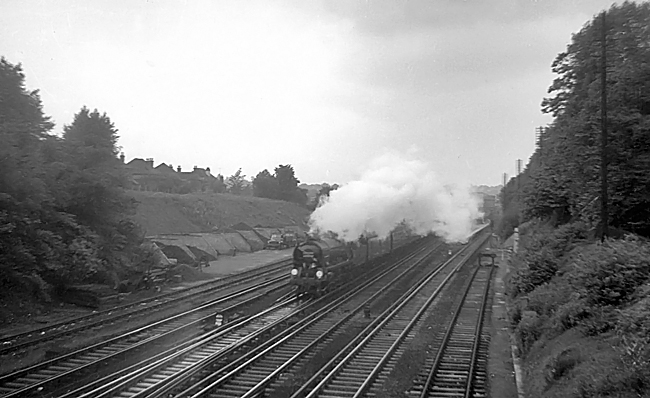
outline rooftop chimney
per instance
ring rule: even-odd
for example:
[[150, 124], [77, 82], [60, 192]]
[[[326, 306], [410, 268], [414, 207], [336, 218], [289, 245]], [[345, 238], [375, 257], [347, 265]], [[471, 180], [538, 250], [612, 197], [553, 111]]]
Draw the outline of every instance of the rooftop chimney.
[[207, 175], [211, 175], [210, 172], [210, 167], [206, 167], [206, 170], [205, 168]]
[[145, 164], [146, 162], [152, 169], [153, 167], [154, 159], [152, 158], [148, 158], [145, 160]]
[[122, 163], [125, 163], [125, 156], [123, 152], [120, 155], [120, 159]]
[[177, 166], [177, 172], [180, 173], [181, 171], [181, 166], [179, 166], [181, 165]]

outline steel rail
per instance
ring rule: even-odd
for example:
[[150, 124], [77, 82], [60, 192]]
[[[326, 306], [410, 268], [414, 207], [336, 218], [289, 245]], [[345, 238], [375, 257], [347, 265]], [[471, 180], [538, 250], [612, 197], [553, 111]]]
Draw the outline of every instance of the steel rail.
[[[301, 389], [294, 393], [293, 397], [303, 396], [306, 392], [306, 387], [321, 379], [305, 396], [310, 398], [322, 394], [333, 396], [326, 387], [336, 383], [336, 393], [343, 395], [353, 394], [358, 395], [359, 389], [367, 385], [378, 367], [369, 365], [377, 360], [381, 361], [377, 356], [379, 352], [387, 353], [400, 342], [405, 335], [404, 330], [413, 325], [413, 318], [418, 314], [424, 313], [423, 307], [428, 308], [427, 303], [431, 303], [442, 289], [464, 262], [454, 266], [456, 258], [467, 250], [462, 250], [455, 255], [412, 287], [369, 325], [353, 341], [306, 383]], [[404, 320], [397, 315], [405, 311], [415, 311], [415, 314], [409, 312]], [[426, 288], [435, 290], [431, 293], [422, 294]], [[341, 380], [338, 376], [345, 372], [345, 379]], [[420, 303], [424, 295], [426, 299], [425, 304]], [[390, 333], [381, 333], [388, 329]], [[391, 338], [397, 332], [397, 338]], [[402, 324], [407, 321], [407, 325]]]
[[[467, 259], [461, 261], [459, 265], [451, 268], [447, 268], [457, 257], [468, 252], [473, 252], [484, 243], [480, 242], [477, 246], [473, 243], [462, 250], [446, 262], [434, 273], [430, 274], [428, 278], [413, 287], [408, 293], [404, 295], [382, 314], [380, 315], [360, 333], [358, 337], [353, 340], [325, 365], [299, 389], [291, 397], [316, 396], [332, 378], [345, 368], [346, 362], [350, 361], [359, 353], [366, 344], [370, 343], [375, 335], [398, 313], [399, 309], [405, 307], [409, 300], [418, 296], [417, 291], [426, 286], [427, 282], [436, 279], [440, 271], [446, 270], [444, 281], [431, 284], [433, 287], [437, 286], [436, 290], [430, 295], [435, 296], [441, 291], [442, 287], [463, 265]], [[380, 370], [381, 365], [375, 366], [365, 366], [367, 374], [365, 378], [350, 375], [346, 376], [347, 381], [357, 380], [353, 382], [358, 385], [354, 391], [348, 390], [337, 390], [332, 396], [344, 395], [357, 393], [358, 396], [367, 388]], [[383, 346], [390, 345], [389, 349], [381, 348], [373, 349], [372, 359], [368, 364], [382, 362], [382, 366], [387, 361], [390, 354], [385, 354], [387, 351], [394, 352], [399, 343], [395, 343], [395, 339], [391, 337], [383, 342]], [[407, 335], [408, 330], [404, 334], [391, 329], [390, 336], [397, 334], [402, 339]], [[409, 320], [422, 315], [423, 311], [418, 311], [419, 315], [409, 316]], [[426, 301], [431, 304], [433, 298]], [[386, 355], [377, 355], [381, 351]], [[400, 326], [402, 331], [406, 327]], [[358, 387], [362, 389], [358, 394]], [[411, 321], [410, 328], [414, 325]]]
[[[477, 267], [472, 276], [455, 311], [455, 315], [449, 324], [420, 395], [421, 398], [440, 396], [445, 397], [453, 395], [467, 398], [472, 396], [472, 384], [474, 377], [486, 306], [494, 267], [489, 267], [489, 272], [483, 267]], [[478, 315], [474, 317], [471, 316], [471, 309], [467, 304], [467, 297], [471, 289], [475, 287], [474, 282], [477, 274], [482, 271], [488, 274], [483, 288]], [[467, 341], [466, 336], [472, 334], [469, 356], [462, 350], [452, 353], [447, 350], [454, 335], [457, 331], [466, 347]], [[455, 370], [449, 374], [445, 380], [439, 382], [447, 386], [434, 386], [435, 379], [445, 379], [440, 372], [444, 358], [453, 359]], [[468, 328], [465, 324], [459, 332], [458, 319], [462, 316], [465, 321], [476, 321], [472, 333], [463, 332]], [[463, 313], [464, 309], [468, 310], [469, 314]]]
[[[388, 362], [394, 355], [398, 349], [403, 343], [409, 334], [416, 326], [420, 321], [425, 313], [431, 306], [433, 302], [457, 271], [460, 268], [466, 264], [467, 258], [456, 267], [452, 271], [440, 284], [438, 288], [434, 291], [413, 317], [403, 330], [367, 377], [354, 395], [354, 398], [360, 398], [369, 390], [372, 384], [377, 378]], [[477, 246], [480, 248], [484, 242], [482, 242]]]
[[[158, 363], [172, 355], [186, 349], [211, 336], [222, 334], [250, 320], [251, 316], [246, 316], [235, 319], [198, 336], [192, 338], [186, 341], [181, 342], [173, 347], [158, 353], [146, 359], [106, 376], [88, 383], [81, 387], [65, 393], [57, 398], [70, 398], [82, 396], [92, 391], [99, 393], [104, 389], [109, 388], [130, 375], [140, 371], [150, 366], [154, 363]], [[246, 303], [239, 303], [223, 309], [223, 313], [227, 313], [233, 311], [238, 307]]]
[[[105, 387], [108, 385], [115, 385], [114, 379], [121, 376], [127, 374], [135, 369], [140, 369], [147, 365], [151, 361], [144, 361], [138, 365], [140, 366], [134, 366], [129, 369], [122, 372], [114, 377], [106, 377], [94, 383], [94, 387], [80, 389], [65, 395], [65, 397], [70, 397], [77, 396], [94, 388], [98, 385], [101, 385]], [[162, 358], [160, 355], [155, 358]], [[100, 391], [98, 390], [95, 392], [97, 393]]]
[[[229, 308], [239, 307], [260, 299], [275, 290], [281, 289], [286, 286], [286, 277], [278, 277], [258, 285], [246, 288], [225, 296], [214, 299], [199, 307], [123, 334], [108, 340], [0, 377], [0, 397], [6, 398], [15, 397], [45, 389], [47, 385], [58, 383], [74, 374], [84, 370], [102, 365], [112, 358], [125, 356], [128, 352], [141, 348], [145, 345], [161, 340], [171, 334], [177, 334], [191, 327], [199, 325], [212, 317], [215, 312], [216, 308], [227, 302], [249, 295], [255, 295]], [[260, 293], [259, 288], [268, 288]]]
[[282, 270], [288, 266], [292, 260], [288, 259], [271, 263], [261, 267], [247, 270], [241, 273], [230, 275], [182, 289], [160, 294], [153, 297], [99, 311], [58, 322], [54, 324], [24, 332], [1, 337], [0, 350], [0, 356], [72, 334], [95, 327], [99, 324], [117, 321], [116, 320], [172, 304], [181, 300], [187, 300], [203, 295], [212, 293], [216, 290], [247, 282]]
[[[413, 265], [396, 276], [390, 276], [391, 271], [399, 270], [401, 265], [411, 259], [405, 259], [380, 273], [365, 285], [358, 285], [323, 308], [304, 319], [266, 343], [266, 348], [256, 350], [225, 369], [215, 372], [215, 376], [207, 378], [175, 395], [184, 396], [200, 397], [207, 394], [212, 395], [212, 391], [216, 388], [225, 388], [229, 391], [233, 391], [234, 386], [226, 387], [227, 383], [235, 383], [238, 391], [238, 396], [247, 397], [253, 396], [265, 389], [267, 385], [277, 378], [284, 372], [319, 344], [329, 338], [355, 316], [364, 310], [366, 306], [391, 287], [392, 285], [378, 282], [388, 276], [395, 283], [414, 271], [425, 261], [433, 250], [430, 249], [416, 260]], [[351, 300], [357, 301], [356, 307], [345, 311], [346, 315], [341, 319], [330, 319], [341, 317], [331, 312], [340, 309], [342, 305]], [[233, 379], [242, 377], [246, 371], [246, 384], [253, 384], [252, 388], [243, 388], [242, 383], [238, 383]], [[267, 363], [274, 360], [273, 353], [281, 362]], [[371, 284], [378, 284], [377, 289], [373, 290]], [[358, 296], [364, 290], [364, 296]], [[267, 365], [262, 364], [265, 360]]]
[[302, 304], [294, 308], [290, 306], [297, 303], [297, 298], [293, 298], [270, 308], [216, 334], [212, 334], [188, 347], [124, 377], [116, 381], [110, 388], [102, 387], [84, 394], [80, 398], [93, 397], [97, 398], [116, 397], [129, 397], [148, 396], [172, 381], [175, 376], [187, 370], [200, 365], [226, 353], [231, 353], [245, 345], [260, 337], [270, 328], [301, 312], [309, 303]]

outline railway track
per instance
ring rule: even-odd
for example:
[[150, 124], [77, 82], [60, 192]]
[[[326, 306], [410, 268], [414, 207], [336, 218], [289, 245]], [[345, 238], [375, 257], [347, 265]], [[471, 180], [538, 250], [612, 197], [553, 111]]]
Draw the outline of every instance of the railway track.
[[478, 267], [474, 273], [455, 312], [455, 316], [450, 323], [447, 330], [425, 383], [421, 387], [420, 398], [451, 397], [487, 397], [487, 377], [486, 370], [489, 339], [482, 331], [483, 323], [485, 316], [493, 270], [493, 267]]
[[161, 360], [152, 362], [143, 366], [139, 365], [139, 369], [111, 383], [103, 383], [97, 388], [86, 392], [80, 397], [128, 397], [132, 398], [156, 395], [179, 375], [195, 369], [225, 353], [234, 353], [246, 345], [255, 344], [256, 340], [262, 338], [263, 334], [287, 319], [296, 315], [309, 304], [299, 304], [296, 297], [276, 305], [256, 315], [232, 324], [227, 327], [203, 336], [197, 341], [170, 355]]
[[60, 322], [26, 332], [2, 337], [0, 343], [0, 357], [20, 350], [24, 350], [46, 342], [74, 335], [86, 330], [146, 313], [173, 306], [183, 301], [200, 299], [216, 292], [235, 288], [241, 284], [252, 283], [257, 279], [271, 278], [287, 274], [291, 260], [282, 260], [265, 266], [245, 271], [241, 273], [210, 281], [195, 286], [158, 295], [154, 297], [96, 312]]
[[[303, 397], [353, 397], [374, 396], [393, 369], [405, 346], [410, 340], [434, 302], [458, 270], [465, 264], [466, 260], [455, 256], [427, 276], [400, 298], [370, 324], [337, 355], [315, 373], [313, 377], [292, 395], [292, 398]], [[476, 251], [483, 243], [482, 239], [473, 243], [466, 251], [471, 252]]]
[[[0, 377], [0, 397], [34, 396], [71, 398], [76, 397], [165, 397], [170, 396], [197, 397], [243, 397], [266, 396], [289, 397], [318, 396], [372, 396], [385, 379], [422, 316], [446, 283], [462, 265], [450, 265], [461, 253], [433, 270], [422, 265], [431, 260], [432, 248], [421, 243], [408, 260], [410, 268], [405, 270], [405, 262], [384, 268], [376, 267], [364, 279], [371, 279], [366, 286], [357, 281], [341, 288], [336, 298], [330, 295], [304, 303], [293, 296], [255, 315], [229, 319], [227, 323], [200, 335], [193, 334], [208, 322], [214, 323], [216, 308], [207, 309], [203, 317], [187, 318], [182, 325], [171, 330], [150, 330], [136, 337], [129, 347], [121, 347], [117, 340], [113, 353], [99, 345], [93, 355], [87, 352], [76, 360], [86, 362], [70, 369], [52, 368], [28, 379], [31, 384], [3, 393]], [[485, 372], [480, 362], [486, 359], [479, 349], [486, 346], [478, 337], [474, 357], [480, 363], [467, 373], [467, 386], [477, 398], [485, 389]], [[290, 380], [298, 369], [308, 366], [314, 358], [338, 344], [343, 349], [308, 380]], [[131, 358], [118, 368], [113, 364], [111, 373], [105, 376], [98, 373], [90, 380], [88, 373], [115, 360], [124, 361], [125, 356]], [[405, 295], [385, 312], [373, 318], [370, 314], [379, 314], [379, 303], [395, 296], [399, 290]], [[423, 383], [420, 392], [428, 394], [440, 384], [432, 370], [431, 380]], [[165, 339], [177, 342], [172, 349], [152, 351], [145, 347], [162, 346]], [[459, 308], [458, 317], [461, 326], [470, 321], [472, 312], [468, 310], [465, 316]], [[412, 279], [423, 279], [424, 273], [430, 273], [425, 283], [412, 287]], [[478, 294], [472, 291], [463, 302], [476, 301]], [[69, 378], [88, 380], [83, 385], [68, 383]], [[452, 329], [449, 333], [450, 348], [456, 346]], [[476, 280], [489, 280], [492, 274], [481, 276], [482, 266]], [[54, 377], [60, 379], [60, 384], [41, 383]], [[464, 247], [469, 251], [481, 245], [475, 242]], [[461, 341], [467, 330], [458, 326]], [[375, 361], [371, 369], [360, 364]], [[230, 310], [222, 306], [218, 312], [224, 314]], [[354, 366], [366, 373], [360, 376], [356, 373]], [[296, 391], [296, 381], [303, 387]], [[480, 331], [480, 322], [474, 329]]]
[[[290, 296], [279, 291], [287, 282], [286, 269], [280, 277], [273, 278], [260, 285], [245, 289], [209, 303], [193, 310], [136, 330], [109, 340], [58, 358], [0, 377], [0, 397], [5, 398], [23, 396], [61, 396], [63, 388], [68, 391], [84, 384], [86, 380], [95, 379], [109, 373], [107, 370], [115, 370], [117, 362], [121, 368], [136, 369], [128, 366], [144, 358], [163, 358], [171, 353], [161, 354], [165, 346], [173, 343], [177, 345], [170, 351], [175, 352], [181, 347], [177, 343], [190, 339], [202, 330], [206, 323], [215, 324], [215, 311], [234, 322], [240, 321], [229, 316], [239, 308], [263, 297], [271, 291], [277, 291], [280, 298]], [[240, 301], [224, 309], [226, 301], [238, 300]], [[124, 372], [113, 372], [114, 376]], [[260, 292], [261, 287], [266, 290]]]
[[[235, 324], [227, 334], [214, 335], [207, 340], [203, 339], [180, 353], [176, 352], [170, 353], [168, 357], [153, 364], [149, 361], [145, 361], [134, 367], [135, 372], [115, 375], [98, 381], [93, 385], [74, 392], [64, 397], [108, 397], [123, 396], [138, 397], [169, 396], [171, 390], [181, 388], [182, 384], [195, 378], [204, 379], [206, 373], [215, 375], [229, 372], [253, 355], [259, 354], [270, 343], [291, 333], [291, 331], [326, 310], [316, 308], [324, 306], [328, 308], [326, 296], [318, 300], [308, 302], [279, 317], [274, 313], [263, 312], [252, 327]], [[308, 316], [304, 315], [309, 312], [313, 312]], [[238, 340], [233, 340], [234, 335]], [[353, 293], [349, 291], [348, 296]]]
[[139, 353], [147, 349], [150, 355], [162, 350], [151, 347], [161, 347], [188, 339], [202, 331], [208, 322], [213, 323], [217, 312], [222, 316], [231, 316], [239, 309], [284, 288], [286, 284], [286, 275], [279, 277], [275, 277], [263, 283], [234, 292], [212, 300], [199, 307], [123, 334], [99, 343], [0, 377], [0, 397], [7, 398], [34, 394], [43, 395], [57, 389], [61, 385], [73, 378], [80, 378], [107, 366], [112, 362], [119, 361], [123, 365], [133, 361]]
[[[233, 369], [226, 368], [218, 370], [213, 376], [206, 378], [176, 395], [182, 396], [203, 397], [251, 397], [274, 389], [274, 385], [278, 385], [284, 381], [283, 376], [291, 373], [295, 368], [306, 366], [313, 357], [324, 347], [339, 339], [353, 328], [370, 304], [381, 295], [394, 288], [399, 281], [414, 273], [418, 273], [429, 258], [433, 250], [429, 249], [416, 254], [402, 263], [394, 266], [375, 278], [371, 284], [359, 287], [329, 304], [277, 338], [266, 343], [267, 348], [252, 353], [245, 358], [241, 358]], [[406, 262], [410, 262], [409, 266], [404, 270]]]

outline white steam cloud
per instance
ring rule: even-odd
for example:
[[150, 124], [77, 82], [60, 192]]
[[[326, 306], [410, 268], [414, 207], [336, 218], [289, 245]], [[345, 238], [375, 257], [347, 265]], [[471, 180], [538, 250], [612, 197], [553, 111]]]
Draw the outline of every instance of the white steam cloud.
[[381, 238], [387, 237], [392, 229], [402, 222], [406, 222], [415, 233], [422, 235], [432, 232], [449, 242], [464, 241], [475, 227], [474, 220], [482, 216], [478, 209], [479, 199], [471, 193], [469, 187], [461, 187], [456, 184], [442, 184], [426, 162], [418, 160], [409, 160], [395, 154], [387, 154], [375, 160], [368, 171], [363, 174], [360, 180], [351, 182], [330, 193], [310, 217], [311, 232], [333, 231], [343, 240], [354, 241], [362, 234], [375, 233]]

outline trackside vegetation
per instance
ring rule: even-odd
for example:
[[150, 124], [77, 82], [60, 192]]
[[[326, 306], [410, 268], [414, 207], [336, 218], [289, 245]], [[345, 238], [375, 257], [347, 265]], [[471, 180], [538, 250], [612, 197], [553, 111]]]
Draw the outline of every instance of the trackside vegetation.
[[0, 310], [0, 322], [10, 322], [12, 316], [29, 311], [32, 301], [48, 302], [56, 295], [65, 291], [70, 285], [81, 281], [111, 284], [135, 267], [141, 266], [152, 257], [143, 245], [143, 235], [130, 217], [136, 204], [125, 192], [126, 177], [117, 155], [117, 131], [107, 115], [83, 107], [75, 116], [71, 124], [64, 126], [62, 137], [49, 133], [54, 125], [43, 113], [38, 91], [27, 91], [21, 67], [0, 58], [0, 178]]
[[526, 390], [529, 397], [598, 397], [602, 396], [637, 397], [650, 395], [650, 244], [644, 239], [632, 234], [620, 239], [608, 239], [603, 242], [593, 236], [582, 222], [566, 224], [558, 228], [539, 222], [531, 222], [521, 226], [523, 231], [521, 241], [523, 250], [514, 255], [507, 283], [507, 292], [511, 324], [524, 365]]
[[[160, 220], [160, 214], [149, 215], [152, 220], [144, 220], [137, 198], [144, 198], [133, 191], [134, 181], [132, 174], [119, 157], [118, 130], [106, 114], [82, 106], [69, 125], [64, 125], [61, 133], [52, 133], [55, 124], [44, 114], [38, 90], [27, 90], [21, 65], [15, 65], [0, 57], [0, 324], [7, 324], [47, 311], [63, 302], [92, 307], [99, 305], [99, 298], [84, 289], [79, 289], [79, 284], [104, 292], [120, 288], [133, 291], [146, 271], [150, 269], [155, 259], [152, 244], [145, 242], [143, 225], [154, 226], [161, 232], [174, 232], [159, 229], [172, 221]], [[250, 219], [263, 224], [270, 222], [293, 224], [299, 223], [308, 211], [306, 191], [299, 188], [293, 167], [289, 164], [278, 166], [272, 176], [266, 169], [250, 183], [240, 171], [224, 180], [221, 175], [210, 189], [216, 193], [227, 189], [229, 194], [275, 199], [286, 203], [269, 206], [253, 206], [254, 198], [243, 198], [237, 202], [243, 206], [228, 205], [232, 198], [217, 200], [206, 194], [172, 195], [169, 201], [177, 203], [177, 207], [149, 206], [148, 210], [172, 211], [171, 219], [185, 224], [181, 227], [195, 232], [237, 223], [241, 207], [245, 207]], [[163, 190], [191, 193], [191, 187], [182, 185], [180, 178], [170, 178]], [[300, 211], [293, 209], [294, 204], [301, 206]], [[268, 216], [261, 209], [268, 209]], [[235, 214], [223, 214], [233, 210]]]
[[[552, 70], [559, 76], [548, 90], [552, 96], [542, 101], [543, 110], [554, 115], [554, 121], [543, 133], [538, 147], [523, 173], [510, 181], [501, 193], [503, 213], [498, 229], [504, 239], [518, 226], [520, 237], [519, 251], [512, 256], [506, 284], [510, 323], [523, 364], [525, 392], [528, 397], [650, 397], [650, 195], [650, 37], [650, 3], [626, 3], [614, 6], [588, 23], [573, 37], [566, 51], [556, 58]], [[606, 38], [607, 65], [608, 157], [609, 236], [602, 240], [603, 222], [600, 216], [600, 137], [601, 49], [603, 32]]]

